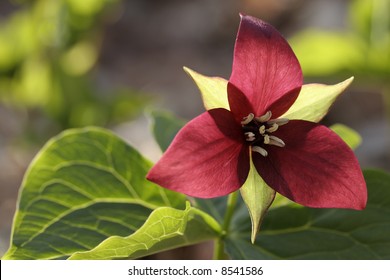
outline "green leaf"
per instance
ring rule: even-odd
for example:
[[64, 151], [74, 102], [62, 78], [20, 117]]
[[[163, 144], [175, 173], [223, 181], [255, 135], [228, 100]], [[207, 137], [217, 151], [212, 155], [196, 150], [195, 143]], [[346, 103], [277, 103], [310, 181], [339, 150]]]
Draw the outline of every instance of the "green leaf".
[[227, 199], [228, 196], [221, 196], [223, 197], [212, 198], [208, 199], [194, 198], [194, 203], [196, 207], [204, 211], [209, 214], [217, 221], [221, 224], [223, 224], [226, 211]]
[[361, 144], [362, 140], [361, 136], [354, 130], [351, 128], [342, 124], [335, 124], [329, 127], [331, 129], [342, 138], [351, 149], [355, 149]]
[[61, 259], [66, 258], [75, 252], [86, 251], [91, 249], [107, 238], [114, 235], [126, 236], [132, 233], [142, 225], [153, 210], [162, 206], [183, 207], [186, 199], [183, 195], [161, 188], [145, 179], [145, 175], [151, 167], [151, 163], [145, 159], [134, 149], [109, 131], [92, 127], [83, 129], [74, 129], [66, 131], [49, 141], [36, 156], [25, 175], [21, 188], [17, 211], [14, 220], [11, 245], [3, 259]]
[[194, 71], [186, 67], [183, 68], [189, 76], [193, 79], [195, 83], [198, 87], [201, 93], [202, 98], [206, 111], [215, 108], [224, 108], [230, 111], [230, 107], [228, 102], [227, 91], [227, 80], [220, 77], [211, 77], [205, 76]]
[[311, 84], [303, 85], [299, 95], [297, 99], [294, 103], [289, 109], [282, 117], [290, 119], [294, 119], [305, 120], [314, 122], [318, 122], [325, 116], [336, 99], [353, 81], [353, 77], [352, 77], [338, 84], [333, 85], [315, 84]]
[[177, 133], [185, 124], [185, 120], [179, 118], [171, 113], [167, 111], [157, 111], [156, 110], [149, 112], [152, 119], [152, 132], [154, 136], [156, 141], [160, 147], [161, 150], [164, 151], [166, 150], [174, 138]]
[[275, 197], [276, 192], [266, 184], [264, 180], [260, 176], [257, 171], [250, 157], [250, 168], [248, 176], [244, 184], [240, 189], [241, 195], [248, 209], [250, 215], [252, 227], [251, 236], [251, 242], [254, 243], [261, 224], [266, 213], [268, 209], [272, 203]]
[[236, 216], [234, 229], [225, 240], [227, 253], [234, 259], [390, 259], [390, 174], [380, 171], [369, 170], [364, 172], [368, 188], [368, 203], [366, 209], [361, 211], [342, 209], [313, 209], [293, 204], [270, 209], [263, 222], [262, 228], [255, 244], [251, 244], [248, 237], [251, 233], [250, 220], [244, 215]]
[[154, 210], [148, 219], [142, 227], [132, 235], [125, 237], [112, 236], [104, 241], [91, 251], [73, 254], [69, 259], [132, 259], [141, 257], [164, 250], [193, 244], [219, 237], [221, 230], [219, 225], [212, 217], [196, 208], [190, 207], [188, 202], [186, 210], [179, 210], [167, 207], [162, 207]]

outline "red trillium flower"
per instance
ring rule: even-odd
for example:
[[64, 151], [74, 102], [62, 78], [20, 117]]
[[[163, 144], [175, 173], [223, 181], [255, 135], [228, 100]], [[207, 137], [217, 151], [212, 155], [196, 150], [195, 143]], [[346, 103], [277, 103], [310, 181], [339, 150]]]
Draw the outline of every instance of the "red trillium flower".
[[285, 118], [284, 115], [296, 101], [301, 91], [303, 80], [301, 68], [297, 59], [287, 42], [271, 25], [250, 16], [242, 16], [235, 46], [232, 73], [227, 85], [228, 108], [212, 108], [192, 120], [181, 129], [165, 153], [147, 175], [148, 179], [166, 188], [195, 197], [210, 198], [226, 195], [239, 189], [246, 182], [252, 161], [257, 172], [269, 187], [286, 197], [300, 204], [311, 207], [363, 209], [366, 205], [367, 193], [365, 182], [358, 162], [353, 152], [340, 137], [327, 127], [311, 121]]

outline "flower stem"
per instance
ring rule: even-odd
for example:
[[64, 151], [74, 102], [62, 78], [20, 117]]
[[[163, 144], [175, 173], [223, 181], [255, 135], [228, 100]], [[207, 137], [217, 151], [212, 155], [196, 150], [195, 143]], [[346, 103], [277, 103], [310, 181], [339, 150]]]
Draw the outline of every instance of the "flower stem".
[[229, 229], [230, 224], [234, 213], [234, 209], [237, 201], [238, 195], [238, 191], [232, 193], [228, 196], [226, 214], [225, 212], [224, 221], [222, 227], [222, 233], [220, 237], [215, 241], [214, 248], [214, 254], [213, 259], [218, 260], [226, 259], [226, 256], [224, 250], [224, 239]]

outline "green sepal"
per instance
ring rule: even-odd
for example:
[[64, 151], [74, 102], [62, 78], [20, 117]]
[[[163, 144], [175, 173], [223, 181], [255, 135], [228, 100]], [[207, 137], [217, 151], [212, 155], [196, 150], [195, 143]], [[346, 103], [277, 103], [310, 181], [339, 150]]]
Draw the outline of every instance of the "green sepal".
[[252, 227], [251, 236], [251, 242], [254, 243], [264, 217], [267, 211], [271, 205], [275, 197], [276, 193], [273, 189], [268, 186], [258, 173], [254, 165], [250, 155], [250, 168], [248, 176], [245, 182], [241, 188], [240, 187], [240, 192], [244, 202], [248, 209], [250, 215]]
[[353, 81], [353, 77], [352, 77], [342, 82], [334, 85], [315, 84], [311, 84], [303, 85], [297, 99], [287, 112], [280, 117], [284, 118], [302, 120], [314, 122], [318, 122], [325, 116], [336, 99]]
[[210, 110], [216, 108], [224, 108], [230, 111], [230, 107], [228, 102], [227, 91], [227, 80], [220, 77], [210, 77], [197, 73], [197, 72], [186, 67], [184, 67], [185, 72], [190, 76], [198, 87], [200, 91], [204, 105], [206, 110]]

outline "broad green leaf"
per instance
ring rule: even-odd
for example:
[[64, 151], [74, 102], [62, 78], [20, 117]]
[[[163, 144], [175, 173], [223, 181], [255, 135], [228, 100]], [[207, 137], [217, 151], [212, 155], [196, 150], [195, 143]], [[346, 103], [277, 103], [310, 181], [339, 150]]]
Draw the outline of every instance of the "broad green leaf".
[[237, 216], [233, 227], [234, 231], [230, 232], [226, 240], [226, 250], [232, 259], [390, 259], [390, 174], [380, 171], [369, 170], [364, 172], [368, 188], [368, 203], [366, 209], [361, 211], [342, 209], [313, 209], [291, 204], [275, 208], [270, 208], [262, 224], [262, 229], [254, 246], [247, 237], [251, 234], [250, 219], [244, 215]]
[[171, 113], [167, 111], [157, 111], [155, 110], [150, 112], [150, 114], [152, 121], [152, 132], [158, 145], [159, 145], [161, 150], [164, 151], [166, 150], [174, 138], [177, 133], [185, 124], [185, 120], [177, 117]]
[[361, 136], [354, 130], [351, 128], [342, 124], [335, 124], [329, 127], [331, 129], [342, 138], [351, 149], [355, 149], [361, 144], [362, 140]]
[[205, 76], [194, 71], [186, 67], [183, 68], [189, 76], [193, 79], [195, 83], [198, 87], [201, 93], [202, 98], [206, 111], [215, 108], [224, 108], [230, 111], [230, 107], [228, 102], [227, 91], [227, 80], [220, 77], [211, 77]]
[[251, 242], [254, 243], [261, 224], [266, 213], [268, 209], [272, 203], [275, 197], [276, 192], [266, 184], [264, 180], [260, 176], [257, 171], [251, 159], [250, 160], [250, 168], [248, 176], [244, 184], [240, 189], [241, 195], [248, 209], [250, 216], [252, 226], [251, 237]]
[[352, 77], [338, 84], [333, 85], [315, 84], [311, 84], [303, 85], [300, 93], [297, 99], [294, 103], [289, 109], [282, 117], [290, 119], [294, 119], [305, 120], [314, 122], [318, 122], [325, 116], [336, 99], [353, 81], [353, 77]]
[[168, 206], [176, 208], [184, 206], [186, 200], [184, 196], [159, 187], [145, 179], [145, 175], [151, 167], [151, 163], [145, 159], [134, 149], [109, 131], [92, 127], [83, 129], [74, 129], [66, 131], [49, 141], [36, 156], [25, 175], [20, 192], [17, 211], [14, 220], [11, 245], [3, 259], [61, 259], [66, 258], [75, 252], [86, 251], [91, 249], [107, 238], [114, 235], [126, 236], [134, 232], [142, 225], [153, 210], [162, 206]]
[[150, 216], [142, 227], [132, 235], [125, 237], [114, 236], [107, 239], [90, 251], [73, 254], [69, 259], [132, 259], [141, 257], [164, 250], [193, 244], [212, 239], [218, 238], [221, 233], [221, 229], [218, 223], [212, 217], [198, 209], [190, 207], [188, 202], [186, 210], [180, 210], [167, 207], [161, 207], [153, 211]]

